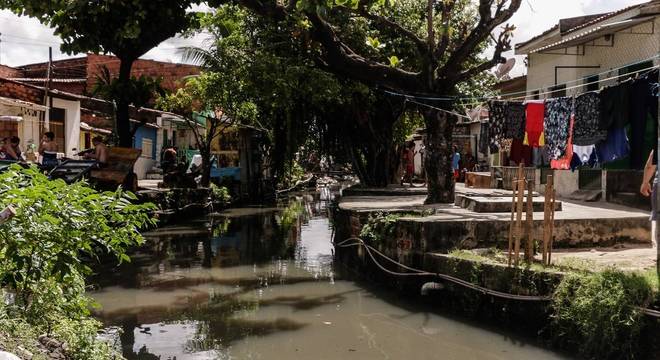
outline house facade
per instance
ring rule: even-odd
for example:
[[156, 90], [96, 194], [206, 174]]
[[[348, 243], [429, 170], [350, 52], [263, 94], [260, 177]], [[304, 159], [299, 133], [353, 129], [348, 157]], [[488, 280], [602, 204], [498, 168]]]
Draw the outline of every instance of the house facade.
[[560, 20], [558, 24], [541, 34], [515, 46], [515, 54], [527, 56], [528, 69], [526, 83], [527, 95], [539, 98], [549, 97], [553, 95], [568, 95], [590, 90], [615, 82], [617, 79], [596, 83], [622, 74], [647, 68], [659, 64], [660, 44], [660, 1], [655, 0], [608, 13], [585, 16]]
[[[607, 13], [562, 19], [553, 27], [527, 41], [515, 45], [515, 54], [527, 56], [527, 80], [525, 94], [529, 100], [575, 95], [613, 85], [627, 78], [660, 65], [660, 0], [653, 0]], [[648, 202], [637, 195], [642, 172], [626, 159], [593, 169], [583, 168], [578, 171], [554, 171], [556, 188], [560, 196], [568, 196], [578, 191], [593, 191], [602, 194], [602, 198], [616, 202], [617, 192], [636, 198], [625, 204], [643, 207], [648, 206]], [[644, 154], [648, 154], [657, 136], [656, 130], [649, 127], [645, 133]]]

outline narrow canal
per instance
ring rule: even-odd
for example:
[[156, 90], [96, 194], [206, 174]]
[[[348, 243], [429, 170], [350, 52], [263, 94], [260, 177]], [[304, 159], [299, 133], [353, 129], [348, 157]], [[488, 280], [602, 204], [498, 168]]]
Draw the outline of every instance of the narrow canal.
[[101, 306], [95, 314], [108, 326], [122, 328], [118, 343], [126, 359], [462, 359], [561, 359], [561, 356], [541, 348], [532, 341], [445, 316], [427, 305], [402, 299], [395, 294], [378, 291], [363, 283], [341, 278], [333, 264], [333, 249], [326, 201], [315, 194], [302, 196], [282, 208], [265, 209], [247, 208], [227, 211], [218, 216], [181, 226], [165, 228], [146, 234], [147, 243], [133, 255], [133, 261], [114, 270], [104, 271], [95, 281], [99, 288], [91, 294]]

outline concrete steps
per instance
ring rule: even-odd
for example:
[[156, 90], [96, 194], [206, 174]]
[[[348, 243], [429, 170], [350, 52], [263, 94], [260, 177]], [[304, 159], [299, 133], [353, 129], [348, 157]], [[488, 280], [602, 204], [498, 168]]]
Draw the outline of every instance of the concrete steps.
[[[511, 196], [485, 196], [465, 194], [456, 194], [455, 201], [455, 205], [468, 210], [478, 213], [510, 213], [512, 200]], [[535, 195], [532, 200], [533, 212], [544, 212], [544, 197]], [[562, 211], [562, 201], [555, 201], [555, 211]], [[525, 195], [524, 204], [524, 209], [526, 209], [527, 203], [526, 193]]]

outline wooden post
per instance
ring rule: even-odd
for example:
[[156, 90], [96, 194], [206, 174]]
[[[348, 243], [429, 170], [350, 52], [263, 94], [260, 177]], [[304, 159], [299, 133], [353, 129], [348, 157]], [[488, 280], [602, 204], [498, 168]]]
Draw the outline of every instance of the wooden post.
[[508, 241], [508, 266], [511, 266], [512, 262], [513, 250], [513, 239], [515, 227], [514, 225], [515, 223], [514, 218], [515, 220], [516, 203], [517, 195], [516, 193], [518, 184], [515, 178], [512, 181], [512, 194], [511, 211], [509, 232]]
[[516, 267], [518, 265], [520, 253], [520, 244], [522, 236], [522, 216], [524, 195], [525, 183], [525, 179], [518, 179], [517, 182], [518, 192], [517, 196], [516, 213], [516, 221], [515, 242], [514, 246], [515, 250], [515, 259], [514, 263]]
[[526, 224], [527, 240], [525, 250], [525, 259], [527, 263], [532, 263], [534, 254], [534, 235], [533, 212], [533, 203], [534, 181], [527, 181], [527, 193], [526, 216]]
[[552, 264], [551, 263], [551, 257], [553, 248], [554, 236], [553, 232], [554, 232], [555, 207], [556, 192], [553, 185], [552, 192], [552, 194], [550, 214], [550, 222], [549, 226], [550, 226], [549, 236], [548, 259], [548, 265]]
[[542, 251], [542, 260], [544, 265], [548, 265], [548, 249], [549, 245], [550, 229], [550, 210], [553, 187], [553, 175], [548, 175], [545, 187], [544, 206], [543, 238]]

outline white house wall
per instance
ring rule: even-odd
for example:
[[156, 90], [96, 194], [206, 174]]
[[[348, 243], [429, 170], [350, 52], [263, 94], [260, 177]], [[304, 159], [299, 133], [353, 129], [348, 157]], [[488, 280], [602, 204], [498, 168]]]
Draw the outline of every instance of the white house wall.
[[[600, 65], [600, 68], [590, 69], [559, 69], [557, 83], [561, 84], [570, 81], [581, 79], [590, 75], [602, 73], [610, 69], [614, 69], [654, 57], [660, 53], [660, 17], [656, 17], [653, 22], [643, 23], [628, 29], [623, 30], [614, 34], [613, 46], [605, 46], [606, 42], [603, 37], [595, 40], [595, 44], [600, 46], [595, 46], [591, 42], [583, 47], [584, 55], [559, 55], [543, 53], [533, 53], [529, 55], [529, 64], [527, 82], [527, 93], [539, 88], [547, 89], [555, 85], [555, 66], [589, 66]], [[599, 76], [602, 79], [618, 75], [618, 70]], [[569, 53], [582, 52], [581, 45], [580, 50], [576, 47], [568, 48]], [[579, 92], [580, 88], [572, 90], [568, 89], [567, 94]], [[575, 82], [566, 86], [579, 85], [583, 82]], [[636, 34], [630, 32], [645, 33], [655, 32], [653, 34]]]

